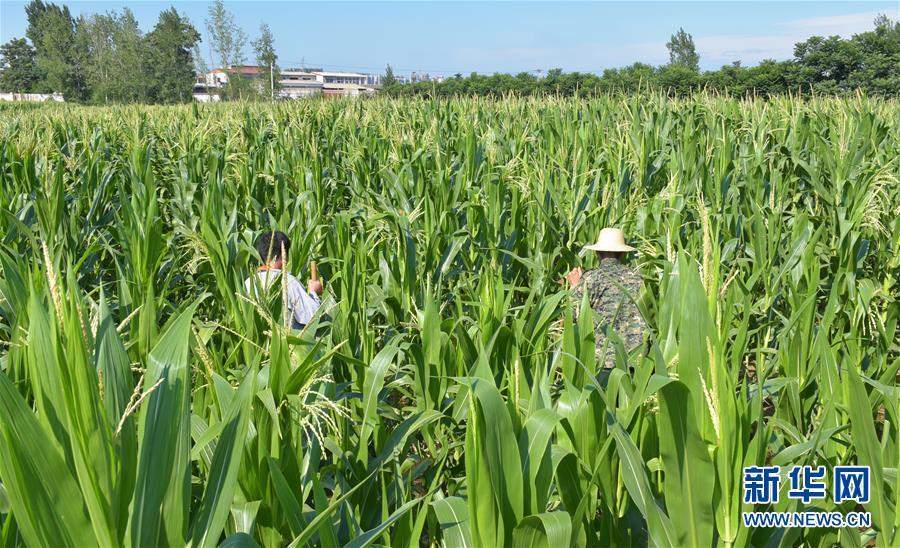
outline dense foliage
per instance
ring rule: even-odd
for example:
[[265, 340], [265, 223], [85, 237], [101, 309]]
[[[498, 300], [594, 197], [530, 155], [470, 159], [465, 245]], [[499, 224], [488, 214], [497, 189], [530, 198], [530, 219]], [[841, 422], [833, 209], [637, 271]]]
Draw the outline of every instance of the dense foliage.
[[161, 12], [157, 23], [149, 33], [143, 34], [133, 13], [126, 7], [121, 14], [111, 11], [74, 17], [67, 6], [33, 0], [25, 6], [28, 23], [26, 33], [28, 40], [14, 39], [0, 47], [0, 92], [61, 93], [69, 102], [122, 103], [153, 102], [160, 104], [191, 101], [195, 75], [192, 50], [200, 40], [200, 35], [190, 22], [172, 7]]
[[21, 38], [11, 40], [0, 47], [0, 59], [2, 59], [2, 70], [0, 70], [0, 90], [19, 93], [29, 92], [35, 89], [40, 81], [40, 73], [35, 58], [35, 51], [26, 40]]
[[[900, 110], [896, 101], [871, 98], [741, 101], [698, 94], [688, 100], [651, 96], [583, 101], [570, 99], [309, 101], [266, 105], [4, 108], [0, 130], [0, 545], [89, 545], [233, 545], [408, 546], [724, 545], [895, 546], [898, 542], [898, 317], [900, 313]], [[872, 466], [872, 529], [751, 530], [741, 525], [741, 468], [762, 463]], [[561, 276], [573, 266], [594, 264], [580, 249], [606, 225], [623, 226], [639, 250], [632, 262], [646, 283], [637, 303], [652, 329], [648, 356], [627, 355], [615, 344], [617, 368], [603, 375], [597, 366], [590, 315], [574, 320]], [[308, 261], [317, 260], [326, 285], [325, 313], [303, 332], [284, 332], [276, 309], [248, 302], [242, 281], [255, 270], [254, 235], [276, 226], [292, 236], [291, 269], [305, 279]], [[803, 510], [801, 502], [784, 497], [758, 509]], [[854, 504], [836, 505], [828, 498], [810, 506], [847, 513]]]
[[[197, 75], [207, 73], [198, 45], [202, 37], [191, 22], [173, 7], [162, 11], [153, 30], [144, 36], [132, 11], [126, 7], [121, 14], [111, 11], [100, 14], [87, 14], [74, 18], [66, 5], [31, 0], [25, 7], [28, 23], [26, 34], [29, 40], [15, 38], [0, 46], [0, 92], [61, 93], [68, 102], [169, 104], [191, 102]], [[231, 74], [228, 82], [219, 91], [220, 98], [246, 100], [274, 97], [272, 85], [279, 78], [273, 35], [264, 22], [260, 27], [260, 37], [252, 43], [258, 64], [265, 67], [264, 82], [254, 82], [237, 74]], [[210, 4], [206, 28], [211, 52], [215, 52], [220, 68], [243, 64], [247, 38], [221, 0]]]

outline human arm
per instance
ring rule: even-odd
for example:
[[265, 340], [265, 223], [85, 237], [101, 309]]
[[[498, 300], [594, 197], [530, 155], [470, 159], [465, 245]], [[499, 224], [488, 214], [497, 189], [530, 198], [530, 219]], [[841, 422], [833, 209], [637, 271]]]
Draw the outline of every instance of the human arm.
[[305, 325], [309, 323], [321, 305], [321, 301], [319, 297], [318, 293], [304, 289], [301, 283], [292, 276], [288, 288], [288, 296], [291, 316], [295, 324]]
[[574, 288], [580, 283], [583, 272], [582, 267], [574, 267], [564, 278], [565, 282], [567, 282], [570, 287]]
[[323, 285], [319, 279], [316, 261], [310, 261], [310, 279], [308, 283], [308, 290], [310, 295], [321, 296], [323, 293]]
[[323, 285], [320, 280], [316, 279], [310, 279], [308, 282], [308, 291], [311, 297], [312, 295], [319, 297], [323, 294]]

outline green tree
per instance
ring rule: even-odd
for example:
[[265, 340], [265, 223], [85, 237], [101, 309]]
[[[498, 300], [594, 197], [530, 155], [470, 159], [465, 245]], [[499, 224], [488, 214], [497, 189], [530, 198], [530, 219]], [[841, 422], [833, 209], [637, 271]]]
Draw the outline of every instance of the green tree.
[[43, 75], [43, 82], [40, 87], [47, 91], [62, 92], [68, 100], [82, 100], [87, 96], [87, 91], [78, 62], [82, 55], [76, 49], [76, 23], [66, 6], [61, 7], [51, 3], [46, 4], [40, 0], [33, 0], [25, 8], [28, 22], [27, 35], [35, 49], [36, 62]]
[[26, 36], [33, 44], [40, 43], [43, 32], [43, 28], [38, 23], [42, 16], [47, 10], [47, 6], [40, 0], [33, 0], [24, 7], [28, 24], [26, 31]]
[[264, 82], [262, 82], [262, 87], [267, 91], [266, 96], [274, 99], [279, 86], [280, 75], [277, 64], [277, 55], [274, 48], [274, 37], [269, 27], [265, 22], [260, 25], [260, 35], [258, 39], [252, 42], [257, 62], [263, 71]]
[[93, 102], [114, 102], [131, 103], [145, 100], [146, 85], [143, 78], [145, 57], [145, 53], [142, 35], [136, 19], [130, 9], [125, 8], [121, 15], [114, 12], [103, 14], [96, 14], [80, 18], [77, 25], [76, 39], [77, 51], [83, 54], [83, 61], [79, 63]]
[[900, 95], [900, 28], [900, 22], [894, 21], [884, 15], [880, 15], [874, 20], [875, 26], [873, 31], [866, 32], [855, 35], [852, 40], [860, 53], [859, 61], [852, 72], [848, 76], [848, 85], [853, 88], [859, 88], [869, 93], [888, 95]]
[[20, 93], [33, 92], [40, 81], [41, 76], [36, 63], [34, 50], [23, 37], [11, 40], [0, 47], [0, 65], [3, 69], [0, 73], [0, 90], [8, 92], [15, 92]]
[[656, 75], [656, 82], [658, 86], [671, 95], [687, 95], [692, 91], [700, 88], [700, 76], [697, 70], [679, 63], [671, 63], [668, 65], [661, 67]]
[[200, 75], [204, 75], [209, 72], [209, 68], [202, 55], [199, 45], [199, 38], [197, 43], [195, 43], [191, 51], [192, 61], [195, 74]]
[[391, 87], [397, 84], [397, 81], [392, 68], [389, 63], [386, 67], [385, 72], [381, 81], [382, 87], [387, 88]]
[[778, 61], [767, 59], [753, 67], [746, 69], [746, 93], [766, 96], [790, 93], [802, 92], [796, 64], [791, 61]]
[[685, 32], [683, 28], [679, 28], [678, 32], [672, 35], [666, 46], [669, 52], [670, 64], [685, 67], [696, 72], [699, 71], [699, 59], [692, 36]]
[[[232, 14], [225, 9], [223, 0], [216, 0], [209, 9], [206, 25], [210, 41], [210, 47], [215, 56], [215, 60], [223, 70], [228, 71], [230, 67], [243, 64], [245, 59], [244, 50], [247, 41], [245, 33], [236, 25]], [[223, 96], [227, 98], [245, 98], [253, 94], [252, 85], [239, 73], [231, 70], [228, 74], [228, 83], [225, 87]]]
[[648, 89], [656, 83], [656, 69], [648, 64], [640, 63], [635, 63], [627, 67], [620, 69], [610, 69], [604, 70], [601, 80], [601, 89], [607, 89], [613, 91], [631, 93]]
[[111, 13], [97, 15], [82, 16], [77, 24], [76, 40], [79, 51], [83, 52], [84, 58], [82, 74], [91, 94], [91, 99], [95, 102], [106, 102], [112, 100], [114, 92], [112, 82], [112, 75], [115, 53], [113, 38], [117, 24], [116, 15]]
[[246, 34], [236, 25], [232, 14], [225, 9], [223, 0], [216, 0], [208, 11], [208, 17], [206, 21], [206, 26], [210, 39], [210, 47], [215, 56], [215, 60], [221, 68], [226, 69], [232, 65], [238, 65], [244, 63], [244, 48], [246, 44]]
[[734, 95], [743, 95], [746, 91], [747, 69], [740, 66], [740, 61], [724, 65], [718, 70], [705, 72], [700, 79], [703, 86]]
[[154, 28], [145, 38], [147, 60], [145, 72], [148, 85], [147, 94], [150, 101], [160, 103], [174, 103], [190, 101], [195, 78], [196, 60], [192, 54], [201, 39], [200, 34], [187, 18], [181, 16], [174, 7], [161, 12]]
[[521, 72], [517, 74], [512, 82], [513, 88], [517, 95], [530, 95], [534, 93], [538, 82], [536, 77], [534, 75], [527, 72]]
[[849, 77], [860, 65], [862, 54], [857, 44], [836, 36], [827, 37], [813, 36], [807, 40], [796, 44], [794, 50], [795, 59], [800, 68], [803, 79], [810, 84], [813, 90], [824, 93], [834, 93], [849, 90]]
[[113, 73], [117, 100], [124, 102], [136, 102], [145, 100], [146, 90], [146, 84], [143, 80], [146, 55], [144, 40], [136, 18], [130, 9], [126, 7], [118, 20], [118, 24], [113, 37], [116, 55]]

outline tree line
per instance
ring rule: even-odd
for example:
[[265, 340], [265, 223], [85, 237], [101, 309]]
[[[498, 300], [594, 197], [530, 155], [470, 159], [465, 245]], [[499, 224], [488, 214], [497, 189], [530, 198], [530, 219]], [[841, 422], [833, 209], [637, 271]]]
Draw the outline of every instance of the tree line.
[[745, 68], [739, 60], [715, 70], [702, 72], [699, 68], [699, 57], [691, 35], [680, 28], [667, 43], [670, 63], [657, 67], [638, 62], [623, 68], [607, 69], [601, 74], [549, 70], [543, 78], [531, 73], [485, 75], [473, 73], [467, 77], [459, 74], [439, 82], [398, 83], [390, 71], [390, 78], [384, 78], [384, 92], [396, 96], [447, 96], [470, 95], [478, 96], [585, 95], [621, 92], [631, 93], [649, 89], [662, 90], [673, 95], [685, 95], [701, 89], [718, 90], [740, 96], [749, 95], [765, 96], [795, 93], [838, 94], [859, 91], [873, 95], [900, 96], [900, 24], [883, 15], [875, 18], [873, 30], [857, 34], [850, 38], [815, 36], [794, 45], [794, 59], [783, 61], [765, 60], [755, 66]]
[[[68, 6], [34, 0], [25, 6], [27, 25], [25, 38], [15, 38], [0, 46], [0, 91], [26, 93], [62, 93], [67, 101], [97, 103], [174, 103], [190, 101], [197, 75], [207, 73], [207, 66], [200, 52], [201, 34], [189, 19], [172, 7], [160, 13], [157, 23], [150, 32], [143, 34], [131, 9], [73, 17]], [[221, 0], [211, 4], [206, 24], [210, 53], [219, 67], [227, 67], [245, 63], [246, 34], [237, 26]], [[239, 97], [246, 98], [275, 95], [269, 84], [277, 79], [277, 56], [274, 49], [274, 38], [268, 26], [262, 23], [258, 40], [250, 42], [258, 63], [268, 71], [257, 86], [239, 75], [230, 74], [228, 83], [221, 91], [225, 98]]]

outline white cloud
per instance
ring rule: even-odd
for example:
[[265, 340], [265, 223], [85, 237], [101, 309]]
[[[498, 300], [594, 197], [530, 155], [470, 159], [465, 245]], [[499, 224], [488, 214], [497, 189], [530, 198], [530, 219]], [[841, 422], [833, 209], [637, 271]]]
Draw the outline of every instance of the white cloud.
[[698, 37], [695, 41], [701, 59], [723, 63], [736, 60], [740, 60], [746, 64], [753, 64], [768, 58], [781, 59], [792, 57], [795, 44], [806, 39], [809, 36], [791, 35], [723, 35], [715, 36]]
[[792, 20], [781, 23], [778, 25], [785, 27], [811, 30], [811, 32], [818, 33], [835, 32], [842, 35], [846, 33], [857, 33], [870, 29], [875, 18], [878, 14], [884, 12], [874, 11], [864, 12], [832, 16], [825, 16]]
[[[880, 11], [869, 11], [842, 15], [789, 20], [774, 24], [764, 33], [753, 33], [726, 35], [693, 35], [703, 69], [713, 69], [739, 59], [746, 67], [766, 59], [784, 60], [792, 58], [795, 44], [816, 35], [825, 36], [837, 35], [848, 38], [855, 34], [872, 29], [874, 19]], [[541, 47], [504, 47], [491, 49], [460, 47], [450, 53], [451, 60], [462, 65], [477, 66], [480, 71], [489, 67], [518, 66], [532, 68], [562, 67], [566, 70], [598, 71], [607, 67], [621, 67], [637, 61], [657, 65], [668, 62], [668, 54], [665, 41], [611, 44], [592, 41], [568, 45], [552, 45]]]
[[[807, 39], [798, 35], [729, 35], [695, 36], [694, 40], [703, 68], [714, 68], [739, 59], [745, 66], [755, 64], [765, 59], [785, 60], [792, 57], [794, 44]], [[605, 52], [609, 54], [614, 52], [613, 58], [625, 61], [638, 59], [651, 64], [660, 64], [668, 62], [668, 52], [664, 41], [621, 46]]]
[[[844, 38], [873, 29], [874, 18], [881, 12], [873, 11], [840, 15], [790, 20], [775, 24], [783, 31], [770, 34], [754, 34], [695, 36], [694, 40], [703, 65], [710, 68], [739, 59], [746, 65], [755, 64], [765, 59], [785, 60], [792, 57], [795, 44], [804, 41], [812, 36], [827, 36], [838, 35]], [[639, 46], [640, 51], [666, 53], [665, 42], [657, 42], [650, 44], [643, 44]]]

